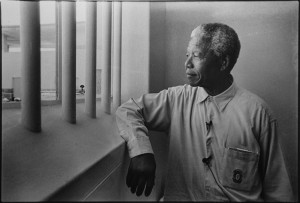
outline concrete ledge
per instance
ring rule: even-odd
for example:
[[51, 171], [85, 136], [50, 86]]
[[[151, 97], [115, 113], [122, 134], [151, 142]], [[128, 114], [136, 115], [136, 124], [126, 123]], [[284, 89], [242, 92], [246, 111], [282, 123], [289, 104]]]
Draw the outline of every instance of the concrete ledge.
[[[125, 143], [122, 143], [117, 147], [110, 152], [87, 170], [74, 179], [48, 198], [46, 198], [46, 201], [84, 201], [92, 195], [94, 191], [98, 189], [99, 186], [103, 184], [106, 180], [108, 178], [112, 175], [114, 176], [114, 171], [119, 169], [120, 167], [126, 159], [127, 153]], [[114, 190], [110, 192], [113, 193], [110, 198], [114, 198], [116, 200], [120, 198], [120, 191], [124, 183], [118, 187], [114, 188]]]
[[[96, 172], [99, 167], [108, 172], [116, 166], [124, 149], [124, 142], [119, 136], [115, 121], [115, 116], [101, 113], [101, 109], [97, 108], [97, 118], [93, 119], [86, 116], [84, 112], [84, 103], [78, 103], [76, 107], [77, 115], [77, 124], [69, 124], [61, 119], [61, 105], [47, 106], [42, 107], [42, 133], [34, 133], [27, 130], [22, 127], [19, 122], [20, 109], [2, 109], [2, 149], [1, 200], [6, 202], [13, 201], [43, 201], [50, 198], [59, 197], [59, 191], [72, 182], [84, 181], [82, 174], [94, 168]], [[80, 198], [84, 197], [90, 188], [85, 189], [76, 197]], [[98, 174], [100, 178], [91, 183], [91, 187], [103, 178], [104, 174]], [[92, 172], [88, 179], [92, 179], [94, 173]], [[101, 102], [97, 102], [98, 108]]]

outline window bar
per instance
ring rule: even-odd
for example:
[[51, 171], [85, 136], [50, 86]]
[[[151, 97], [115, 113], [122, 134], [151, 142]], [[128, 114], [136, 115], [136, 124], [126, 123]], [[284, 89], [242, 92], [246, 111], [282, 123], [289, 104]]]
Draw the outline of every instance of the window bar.
[[97, 16], [97, 6], [96, 2], [86, 2], [86, 75], [85, 102], [85, 110], [86, 114], [92, 118], [96, 118], [96, 48], [97, 20], [96, 22]]
[[121, 22], [122, 16], [122, 3], [120, 2], [113, 2], [113, 53], [113, 109], [116, 110], [116, 109], [121, 103], [121, 48], [122, 24], [122, 20]]
[[76, 123], [76, 2], [69, 2], [63, 1], [62, 4], [62, 115], [64, 120], [71, 123]]
[[20, 35], [21, 57], [21, 89], [21, 122], [23, 126], [31, 131], [36, 132], [41, 132], [41, 68], [40, 45], [40, 15], [39, 2], [33, 2], [20, 1]]
[[[0, 43], [1, 48], [0, 59], [0, 76], [2, 80], [2, 38], [1, 36]], [[2, 21], [1, 16], [2, 18], [1, 9], [2, 9], [1, 6], [1, 1], [0, 4], [0, 33], [3, 37], [2, 32]], [[1, 101], [2, 99], [2, 81], [0, 85], [1, 89]], [[1, 125], [2, 123], [2, 115], [0, 119]], [[1, 102], [1, 110], [2, 108], [2, 100]], [[2, 130], [1, 132], [1, 138], [2, 136]]]
[[2, 47], [2, 51], [4, 52], [8, 52], [9, 51], [9, 47], [7, 43], [7, 36], [3, 34], [2, 35], [2, 45], [3, 43]]
[[102, 64], [101, 89], [101, 107], [104, 112], [110, 114], [111, 110], [111, 15], [112, 11], [111, 2], [102, 2], [102, 34], [102, 39], [101, 41], [103, 45], [102, 56]]
[[56, 99], [61, 101], [62, 99], [62, 30], [62, 8], [61, 1], [56, 1], [56, 19], [55, 17], [56, 23], [56, 81], [55, 79], [56, 85]]

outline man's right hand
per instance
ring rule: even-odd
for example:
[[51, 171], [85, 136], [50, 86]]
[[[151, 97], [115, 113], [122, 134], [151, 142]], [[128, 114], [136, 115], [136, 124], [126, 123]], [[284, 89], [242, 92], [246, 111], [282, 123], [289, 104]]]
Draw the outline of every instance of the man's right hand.
[[155, 159], [153, 154], [147, 153], [146, 154], [142, 154], [135, 157], [131, 158], [129, 167], [126, 179], [126, 183], [129, 188], [131, 188], [131, 192], [137, 194], [135, 195], [140, 196], [143, 192], [145, 188], [145, 196], [149, 196], [151, 192], [154, 185], [155, 177], [156, 164]]

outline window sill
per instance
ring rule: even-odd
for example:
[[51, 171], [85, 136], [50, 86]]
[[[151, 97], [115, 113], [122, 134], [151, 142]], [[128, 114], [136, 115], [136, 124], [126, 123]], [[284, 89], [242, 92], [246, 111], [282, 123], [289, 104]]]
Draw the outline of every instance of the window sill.
[[[2, 102], [2, 109], [6, 109], [21, 108], [21, 102], [17, 102], [11, 101], [13, 102]], [[41, 102], [41, 106], [45, 106], [61, 104], [61, 100], [42, 100]], [[77, 98], [76, 101], [76, 103], [84, 103], [85, 99], [83, 98]], [[97, 100], [95, 101], [99, 101], [102, 99], [99, 97], [95, 99]]]
[[[69, 124], [61, 119], [61, 105], [46, 106], [42, 107], [42, 133], [37, 133], [29, 132], [19, 124], [19, 109], [3, 109], [2, 112], [2, 149], [2, 201], [43, 201], [50, 198], [59, 191], [95, 166], [105, 169], [116, 167], [116, 165], [124, 155], [124, 142], [118, 134], [114, 115], [108, 115], [100, 112], [100, 102], [97, 102], [97, 118], [93, 119], [86, 116], [84, 112], [84, 103], [77, 103], [77, 124]], [[114, 156], [114, 161], [107, 161], [103, 163], [104, 160], [113, 160], [106, 158]], [[98, 174], [102, 176], [106, 174]]]

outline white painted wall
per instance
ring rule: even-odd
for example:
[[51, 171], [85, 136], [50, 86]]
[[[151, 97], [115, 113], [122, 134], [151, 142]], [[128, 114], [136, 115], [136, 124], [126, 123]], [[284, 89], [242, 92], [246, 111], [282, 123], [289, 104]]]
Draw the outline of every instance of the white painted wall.
[[150, 18], [150, 51], [149, 55], [150, 57], [149, 84], [149, 92], [153, 93], [154, 92], [158, 92], [162, 89], [164, 85], [165, 73], [165, 40], [166, 34], [165, 36], [166, 18], [166, 2], [150, 2], [150, 13], [151, 11]]
[[138, 97], [142, 94], [149, 92], [149, 48], [150, 44], [149, 37], [150, 33], [149, 33], [150, 6], [150, 2], [123, 2], [122, 5], [122, 61], [122, 74], [121, 78], [122, 82], [122, 87], [121, 92], [122, 102], [126, 101], [132, 97]]

